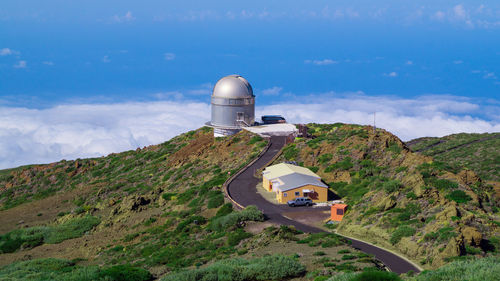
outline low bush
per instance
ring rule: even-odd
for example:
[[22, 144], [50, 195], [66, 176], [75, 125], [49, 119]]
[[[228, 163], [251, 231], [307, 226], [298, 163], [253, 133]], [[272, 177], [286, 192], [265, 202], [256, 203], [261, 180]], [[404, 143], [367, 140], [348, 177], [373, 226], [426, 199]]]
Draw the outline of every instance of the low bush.
[[455, 190], [446, 195], [447, 200], [448, 199], [454, 201], [458, 203], [465, 203], [473, 199], [462, 190]]
[[238, 258], [223, 260], [215, 263], [204, 268], [194, 269], [168, 275], [161, 280], [164, 281], [175, 281], [180, 280], [187, 281], [210, 280], [282, 280], [300, 276], [305, 272], [305, 267], [293, 258], [287, 257], [280, 255], [275, 255], [249, 260]]
[[245, 221], [264, 221], [264, 216], [261, 211], [258, 210], [257, 207], [251, 205], [247, 207], [243, 210], [238, 212], [233, 212], [223, 216], [217, 217], [211, 222], [210, 228], [215, 231], [222, 231], [227, 229], [231, 227], [236, 227], [238, 223]]
[[241, 241], [252, 236], [253, 235], [249, 233], [240, 228], [235, 231], [227, 233], [227, 245], [230, 246], [235, 246], [239, 244], [240, 242]]
[[360, 273], [348, 273], [342, 274], [335, 276], [327, 281], [398, 281], [402, 280], [398, 275], [392, 272], [383, 271], [375, 270], [366, 270]]
[[49, 228], [49, 230], [46, 234], [44, 240], [46, 243], [53, 244], [59, 243], [65, 240], [80, 237], [86, 232], [90, 230], [96, 226], [100, 223], [100, 219], [96, 217], [91, 216], [87, 216], [82, 218], [76, 218], [68, 221], [60, 225]]
[[98, 275], [101, 278], [106, 280], [121, 281], [145, 281], [152, 280], [153, 278], [152, 274], [148, 271], [144, 269], [140, 268], [134, 267], [128, 264], [123, 265], [118, 265], [106, 268], [100, 271]]
[[426, 270], [418, 275], [407, 279], [413, 281], [432, 281], [436, 280], [451, 281], [473, 281], [494, 280], [498, 280], [498, 276], [500, 276], [500, 257], [486, 257], [484, 258], [459, 261], [455, 261], [441, 267], [436, 270]]
[[261, 141], [264, 140], [263, 138], [257, 135], [252, 137], [251, 137], [249, 141], [248, 140], [247, 144], [251, 145]]
[[283, 149], [283, 153], [284, 157], [288, 160], [296, 160], [299, 154], [299, 149], [297, 149], [295, 144], [289, 144]]
[[172, 197], [176, 195], [176, 193], [163, 193], [162, 196], [163, 199], [167, 201], [169, 201], [173, 198]]
[[330, 172], [334, 170], [344, 170], [342, 171], [348, 170], [354, 167], [354, 164], [351, 162], [351, 158], [350, 157], [346, 157], [341, 161], [337, 162], [334, 164], [328, 166], [325, 170], [325, 172]]
[[458, 188], [458, 184], [456, 182], [445, 179], [442, 179], [430, 178], [427, 180], [427, 184], [436, 188], [440, 190], [449, 190]]
[[0, 280], [9, 280], [13, 281], [22, 280], [42, 281], [47, 280], [76, 281], [120, 281], [124, 280], [139, 281], [143, 281], [152, 280], [152, 275], [146, 270], [128, 265], [120, 265], [102, 269], [97, 266], [77, 266], [74, 262], [66, 260], [51, 258], [45, 259], [37, 259], [28, 261], [16, 262], [0, 268]]
[[449, 241], [452, 237], [456, 237], [457, 235], [457, 233], [452, 230], [455, 230], [451, 227], [443, 227], [445, 228], [441, 228], [438, 232], [438, 241], [442, 242], [445, 241]]
[[395, 230], [392, 235], [390, 239], [390, 241], [393, 245], [397, 243], [404, 237], [408, 237], [413, 235], [417, 232], [416, 231], [414, 228], [407, 226], [401, 226]]
[[397, 155], [398, 154], [402, 151], [402, 148], [397, 144], [399, 143], [391, 142], [388, 145], [387, 150], [392, 152], [393, 153]]
[[321, 164], [325, 164], [329, 162], [333, 157], [334, 156], [330, 153], [326, 153], [321, 155], [318, 157], [318, 162]]
[[400, 182], [397, 180], [390, 180], [388, 181], [383, 183], [383, 187], [386, 192], [387, 193], [391, 193], [397, 191], [402, 186]]
[[406, 194], [406, 198], [415, 200], [416, 198], [417, 200], [417, 197], [415, 193], [411, 191]]
[[227, 203], [220, 207], [215, 216], [215, 217], [219, 217], [224, 216], [233, 212], [233, 208], [231, 203]]
[[217, 208], [223, 205], [224, 203], [224, 197], [222, 193], [220, 191], [217, 195], [210, 198], [209, 199], [208, 204], [207, 202], [207, 207], [210, 209]]
[[319, 171], [319, 167], [313, 166], [308, 166], [307, 168], [313, 172], [316, 173]]
[[341, 259], [344, 260], [349, 260], [356, 259], [357, 257], [353, 255], [343, 255]]
[[92, 216], [88, 216], [81, 218], [74, 218], [60, 225], [41, 227], [33, 227], [15, 230], [0, 236], [0, 253], [11, 253], [16, 251], [21, 248], [27, 249], [35, 247], [45, 243], [52, 244], [56, 244], [68, 239], [80, 237], [85, 233], [100, 223], [100, 219]]

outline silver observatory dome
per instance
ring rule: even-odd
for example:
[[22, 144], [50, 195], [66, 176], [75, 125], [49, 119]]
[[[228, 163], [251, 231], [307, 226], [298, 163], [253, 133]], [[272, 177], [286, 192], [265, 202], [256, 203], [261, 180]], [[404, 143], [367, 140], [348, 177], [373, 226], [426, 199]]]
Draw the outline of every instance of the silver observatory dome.
[[210, 125], [215, 128], [215, 135], [230, 135], [235, 133], [241, 129], [241, 127], [250, 126], [254, 125], [255, 115], [255, 97], [251, 86], [246, 79], [239, 75], [230, 75], [219, 80], [214, 87], [211, 99], [211, 120]]
[[218, 81], [214, 87], [212, 97], [217, 97], [230, 99], [249, 98], [253, 98], [253, 91], [251, 86], [247, 80], [241, 76], [237, 75], [231, 75], [222, 78]]

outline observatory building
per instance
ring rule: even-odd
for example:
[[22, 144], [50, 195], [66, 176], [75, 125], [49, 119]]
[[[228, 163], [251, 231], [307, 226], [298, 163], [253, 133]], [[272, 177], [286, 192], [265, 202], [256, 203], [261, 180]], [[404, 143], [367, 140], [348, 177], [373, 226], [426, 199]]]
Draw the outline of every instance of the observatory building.
[[230, 75], [220, 79], [214, 87], [211, 99], [211, 121], [205, 124], [214, 128], [214, 136], [216, 137], [232, 135], [240, 131], [244, 127], [253, 126], [255, 121], [255, 97], [251, 86], [246, 79], [239, 75]]

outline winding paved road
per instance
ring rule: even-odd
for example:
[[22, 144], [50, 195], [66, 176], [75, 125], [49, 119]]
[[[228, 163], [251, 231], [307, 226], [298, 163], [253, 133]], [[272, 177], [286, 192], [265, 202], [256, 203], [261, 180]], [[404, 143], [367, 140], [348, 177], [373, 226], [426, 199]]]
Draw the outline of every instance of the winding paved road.
[[[256, 187], [260, 180], [254, 177], [255, 171], [265, 166], [281, 149], [285, 145], [286, 137], [274, 136], [270, 138], [271, 144], [267, 151], [255, 162], [243, 171], [231, 181], [227, 187], [228, 195], [235, 201], [244, 206], [255, 205], [265, 214], [269, 221], [284, 225], [292, 225], [304, 232], [314, 233], [323, 232], [321, 229], [298, 222], [284, 217], [282, 213], [294, 210], [286, 205], [276, 205], [271, 203], [265, 199], [257, 192]], [[411, 263], [395, 254], [367, 243], [354, 239], [348, 238], [352, 243], [353, 247], [369, 254], [373, 254], [376, 258], [384, 263], [390, 270], [399, 274], [407, 272], [411, 270], [415, 272], [421, 271]]]

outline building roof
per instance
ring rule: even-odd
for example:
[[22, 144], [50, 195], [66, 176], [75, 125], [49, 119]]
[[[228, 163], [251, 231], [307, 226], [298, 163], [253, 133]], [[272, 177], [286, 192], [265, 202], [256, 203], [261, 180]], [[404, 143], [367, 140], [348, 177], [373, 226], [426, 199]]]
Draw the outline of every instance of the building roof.
[[257, 134], [261, 136], [288, 136], [288, 135], [296, 133], [298, 131], [295, 125], [287, 123], [280, 123], [276, 124], [269, 124], [257, 126], [244, 127], [244, 129], [253, 133]]
[[[328, 188], [328, 186], [321, 182], [319, 178], [313, 176], [296, 173], [285, 175], [278, 178], [279, 184], [275, 187], [283, 192], [297, 188], [307, 185], [312, 185], [325, 188]], [[274, 188], [274, 183], [273, 186]]]
[[341, 208], [343, 209], [347, 207], [349, 205], [343, 204], [333, 204], [332, 207], [335, 208], [339, 209]]
[[295, 174], [307, 175], [318, 179], [322, 178], [307, 168], [294, 165], [285, 163], [281, 163], [279, 164], [267, 167], [263, 172], [263, 176], [267, 179], [270, 180], [282, 177], [286, 175]]
[[239, 75], [230, 75], [220, 79], [215, 85], [213, 90], [212, 97], [216, 97], [229, 99], [233, 99], [250, 98], [254, 97], [252, 87], [246, 79]]

